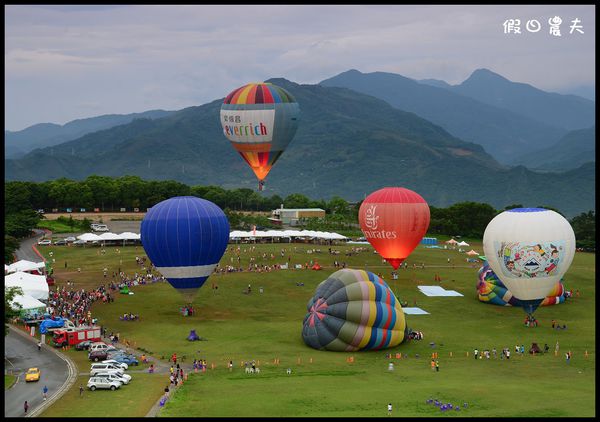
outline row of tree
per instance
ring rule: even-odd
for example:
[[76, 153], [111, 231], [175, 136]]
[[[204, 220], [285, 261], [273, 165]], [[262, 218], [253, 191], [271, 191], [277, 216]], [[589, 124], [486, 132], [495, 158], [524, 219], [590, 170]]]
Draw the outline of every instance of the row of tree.
[[[36, 227], [39, 218], [34, 209], [99, 208], [102, 211], [116, 211], [123, 207], [129, 209], [138, 208], [142, 211], [169, 197], [190, 195], [206, 199], [220, 206], [229, 218], [232, 229], [246, 229], [254, 225], [267, 228], [272, 227], [265, 216], [249, 216], [239, 211], [271, 211], [283, 204], [285, 208], [323, 208], [328, 216], [322, 220], [308, 219], [301, 222], [301, 227], [314, 230], [325, 230], [347, 232], [358, 232], [358, 212], [361, 202], [351, 203], [340, 197], [334, 197], [329, 200], [313, 200], [301, 194], [291, 194], [284, 198], [277, 195], [265, 196], [251, 189], [225, 189], [219, 186], [189, 186], [176, 181], [146, 181], [136, 176], [125, 176], [117, 178], [93, 175], [80, 182], [64, 178], [45, 182], [27, 182], [17, 181], [5, 182], [5, 233], [16, 238], [26, 236], [31, 228]], [[472, 238], [481, 238], [489, 221], [499, 213], [507, 209], [522, 207], [522, 204], [512, 204], [499, 211], [489, 204], [473, 202], [461, 202], [446, 208], [430, 206], [431, 220], [428, 234], [459, 235]], [[595, 247], [595, 211], [589, 211], [573, 218], [570, 222], [575, 232], [578, 247], [593, 251]], [[9, 238], [7, 243], [14, 244]]]

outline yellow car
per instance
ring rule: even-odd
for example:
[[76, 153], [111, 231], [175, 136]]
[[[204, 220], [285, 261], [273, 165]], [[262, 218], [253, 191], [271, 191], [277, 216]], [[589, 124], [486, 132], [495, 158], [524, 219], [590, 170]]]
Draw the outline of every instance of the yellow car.
[[41, 372], [38, 368], [29, 368], [25, 375], [25, 380], [26, 382], [33, 381], [39, 381]]

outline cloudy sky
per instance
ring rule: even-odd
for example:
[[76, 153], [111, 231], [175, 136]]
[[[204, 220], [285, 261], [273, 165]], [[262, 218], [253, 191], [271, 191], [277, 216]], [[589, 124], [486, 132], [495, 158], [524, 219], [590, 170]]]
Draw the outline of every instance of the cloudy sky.
[[[529, 83], [541, 89], [556, 92], [580, 92], [595, 85], [595, 6], [491, 6], [317, 5], [256, 6], [252, 5], [110, 6], [27, 6], [7, 5], [5, 9], [5, 130], [19, 130], [36, 123], [48, 122], [63, 124], [75, 119], [112, 113], [123, 114], [155, 109], [176, 110], [213, 101], [246, 83], [281, 77], [298, 83], [313, 84], [352, 68], [363, 72], [386, 71], [417, 79], [436, 78], [455, 84], [462, 82], [477, 68], [487, 68], [513, 81]], [[508, 19], [520, 19], [521, 34], [505, 34], [503, 24]], [[548, 18], [561, 17], [560, 37], [551, 35]], [[528, 32], [525, 22], [536, 19], [541, 25], [539, 32]], [[573, 19], [579, 19], [583, 34], [571, 29]]]

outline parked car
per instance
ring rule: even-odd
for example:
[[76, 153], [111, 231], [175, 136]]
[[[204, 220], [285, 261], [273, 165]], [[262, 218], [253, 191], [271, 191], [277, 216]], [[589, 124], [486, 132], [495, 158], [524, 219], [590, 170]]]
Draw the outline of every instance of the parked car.
[[77, 239], [75, 237], [71, 236], [67, 237], [64, 239], [68, 242], [75, 242]]
[[71, 244], [79, 246], [80, 245], [82, 246], [86, 244], [86, 241], [84, 240], [76, 240]]
[[104, 377], [93, 377], [88, 380], [87, 387], [92, 391], [99, 389], [109, 389], [113, 391], [121, 387], [121, 382], [117, 381]]
[[118, 373], [113, 374], [103, 373], [99, 373], [94, 376], [96, 377], [102, 377], [107, 378], [110, 380], [117, 381], [121, 383], [122, 384], [127, 384], [129, 383], [131, 378], [130, 376], [127, 377], [123, 376], [127, 374], [123, 374], [121, 377]]
[[105, 372], [110, 373], [118, 372], [122, 374], [124, 371], [120, 365], [119, 363], [114, 364], [112, 363], [93, 363], [91, 366], [90, 372], [90, 376], [94, 376], [97, 373]]
[[131, 380], [132, 376], [128, 374], [122, 372], [110, 371], [98, 371], [95, 376], [106, 376], [113, 377], [120, 381], [124, 384], [128, 384]]
[[128, 368], [128, 364], [124, 362], [120, 362], [114, 359], [110, 359], [102, 361], [102, 363], [111, 363], [115, 365], [116, 366], [121, 367], [123, 370], [127, 370]]
[[89, 340], [85, 340], [85, 341], [79, 343], [75, 345], [75, 349], [78, 350], [89, 350], [90, 345], [93, 343], [93, 342]]
[[56, 241], [55, 240], [54, 245], [66, 245], [69, 243], [64, 239], [60, 239]]
[[25, 381], [28, 382], [35, 381], [39, 381], [41, 373], [40, 369], [38, 368], [29, 368], [25, 375]]
[[88, 357], [88, 359], [92, 361], [97, 362], [104, 360], [108, 358], [107, 352], [104, 350], [96, 350], [98, 351], [93, 351], [89, 352]]
[[38, 240], [38, 245], [51, 245], [52, 243], [53, 242], [49, 239], [43, 239], [39, 241]]
[[132, 355], [121, 354], [119, 355], [113, 356], [111, 359], [120, 363], [126, 364], [129, 365], [137, 366], [139, 365], [139, 361], [136, 357]]

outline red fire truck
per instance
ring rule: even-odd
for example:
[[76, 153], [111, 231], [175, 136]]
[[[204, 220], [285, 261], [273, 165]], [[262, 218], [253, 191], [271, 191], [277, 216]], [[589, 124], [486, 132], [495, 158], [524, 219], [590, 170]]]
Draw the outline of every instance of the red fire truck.
[[84, 341], [89, 340], [95, 342], [101, 341], [101, 328], [93, 325], [92, 327], [78, 327], [69, 331], [62, 329], [58, 329], [54, 330], [52, 343], [55, 347], [72, 346]]

